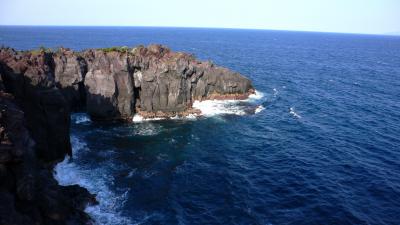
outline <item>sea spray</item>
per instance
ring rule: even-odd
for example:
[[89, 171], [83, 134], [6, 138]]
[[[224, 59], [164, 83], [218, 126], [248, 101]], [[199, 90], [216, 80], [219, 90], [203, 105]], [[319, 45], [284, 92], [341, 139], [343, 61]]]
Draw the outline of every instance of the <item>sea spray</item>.
[[77, 184], [87, 189], [90, 193], [95, 194], [99, 204], [94, 206], [88, 206], [85, 210], [95, 221], [96, 224], [107, 225], [116, 225], [114, 224], [127, 225], [132, 224], [130, 220], [126, 218], [119, 213], [123, 207], [126, 200], [128, 192], [126, 191], [121, 194], [117, 194], [110, 189], [108, 185], [113, 182], [113, 177], [109, 173], [110, 169], [106, 166], [97, 165], [99, 166], [95, 169], [91, 168], [87, 168], [81, 163], [75, 163], [74, 159], [84, 152], [89, 150], [85, 142], [79, 137], [71, 134], [71, 141], [73, 152], [73, 158], [67, 157], [54, 168], [54, 177], [59, 183], [59, 184], [64, 186]]

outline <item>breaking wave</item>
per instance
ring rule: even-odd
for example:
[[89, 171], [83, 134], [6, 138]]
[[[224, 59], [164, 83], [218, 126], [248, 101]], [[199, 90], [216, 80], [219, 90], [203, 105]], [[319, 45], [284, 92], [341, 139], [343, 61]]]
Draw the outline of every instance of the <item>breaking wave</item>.
[[197, 109], [201, 111], [201, 115], [208, 117], [209, 116], [213, 116], [221, 114], [226, 114], [245, 115], [246, 113], [244, 109], [244, 108], [237, 104], [240, 101], [236, 100], [207, 100], [203, 101], [195, 101], [193, 104], [193, 108]]
[[95, 194], [99, 204], [94, 206], [89, 206], [84, 210], [95, 220], [95, 224], [108, 225], [119, 224], [124, 225], [133, 224], [130, 220], [119, 213], [123, 207], [128, 195], [128, 191], [118, 194], [112, 191], [108, 185], [113, 182], [113, 177], [109, 173], [110, 169], [106, 166], [100, 166], [96, 168], [85, 168], [82, 162], [76, 163], [74, 161], [75, 157], [89, 150], [85, 142], [76, 136], [71, 136], [71, 142], [73, 150], [73, 159], [67, 156], [64, 161], [56, 165], [54, 172], [54, 176], [60, 185], [64, 186], [77, 184], [87, 189], [90, 193]]
[[[240, 116], [248, 114], [258, 113], [265, 109], [262, 105], [258, 105], [260, 100], [264, 98], [264, 94], [256, 90], [255, 93], [250, 95], [247, 99], [243, 100], [213, 100], [195, 101], [192, 107], [201, 111], [201, 116], [210, 117], [218, 115], [222, 115], [227, 114], [236, 115]], [[132, 120], [135, 123], [139, 123], [147, 121], [154, 121], [166, 119], [167, 118], [144, 118], [136, 113]], [[195, 120], [198, 116], [194, 114], [190, 114], [187, 116], [175, 116], [168, 119], [176, 120]]]
[[90, 123], [91, 121], [90, 117], [85, 113], [74, 113], [73, 115], [72, 113], [71, 119], [75, 124], [79, 124]]
[[265, 94], [256, 90], [254, 94], [249, 95], [248, 99], [244, 100], [241, 101], [255, 101], [263, 99], [264, 95]]
[[259, 105], [255, 110], [255, 114], [259, 113], [265, 109], [266, 108], [261, 105]]
[[248, 99], [244, 100], [215, 100], [195, 101], [193, 104], [193, 108], [197, 109], [201, 111], [201, 115], [208, 117], [225, 114], [238, 115], [240, 116], [248, 114], [257, 113], [263, 110], [265, 108], [261, 105], [255, 106], [254, 104], [258, 103], [265, 95], [261, 92], [257, 91], [253, 94], [249, 95]]
[[141, 115], [135, 114], [132, 120], [132, 122], [139, 123], [145, 121], [153, 121], [162, 120], [165, 118], [154, 117], [156, 118], [143, 118]]

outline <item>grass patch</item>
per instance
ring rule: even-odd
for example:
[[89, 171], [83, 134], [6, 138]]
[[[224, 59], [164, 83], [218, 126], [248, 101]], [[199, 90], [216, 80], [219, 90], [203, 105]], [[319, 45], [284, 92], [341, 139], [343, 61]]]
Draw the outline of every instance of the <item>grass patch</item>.
[[54, 53], [54, 50], [51, 48], [47, 48], [43, 46], [41, 46], [37, 49], [35, 49], [28, 51], [33, 54], [48, 53]]
[[127, 46], [123, 46], [121, 47], [117, 47], [101, 48], [97, 50], [101, 50], [107, 53], [108, 52], [119, 52], [124, 53], [129, 51], [129, 48]]

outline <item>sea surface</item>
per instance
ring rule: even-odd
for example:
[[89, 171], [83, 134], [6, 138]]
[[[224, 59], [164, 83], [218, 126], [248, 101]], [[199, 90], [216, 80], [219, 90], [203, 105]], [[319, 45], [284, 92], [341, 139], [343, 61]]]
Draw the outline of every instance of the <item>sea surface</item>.
[[178, 51], [193, 53], [200, 59], [209, 60], [250, 77], [259, 93], [248, 101], [205, 102], [198, 105], [204, 112], [204, 117], [168, 120], [140, 121], [131, 124], [94, 122], [84, 113], [73, 113], [71, 136], [74, 156], [57, 165], [54, 175], [62, 185], [80, 184], [96, 195], [101, 204], [85, 209], [99, 224], [119, 225], [142, 224], [263, 224], [400, 224], [400, 37], [346, 34], [253, 30], [125, 27], [0, 27], [0, 43], [18, 49], [65, 46], [76, 50], [115, 46], [133, 46], [141, 44], [160, 43]]

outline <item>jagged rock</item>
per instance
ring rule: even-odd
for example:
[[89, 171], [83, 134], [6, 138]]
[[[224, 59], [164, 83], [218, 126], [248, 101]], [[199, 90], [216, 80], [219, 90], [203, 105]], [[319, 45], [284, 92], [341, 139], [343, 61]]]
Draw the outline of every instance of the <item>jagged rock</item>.
[[145, 117], [167, 117], [197, 113], [192, 107], [194, 100], [221, 99], [244, 99], [254, 92], [250, 80], [237, 73], [210, 63], [198, 61], [192, 55], [173, 52], [169, 49], [160, 45], [151, 45], [147, 47], [101, 49], [76, 52], [61, 48], [57, 52], [39, 51], [16, 51], [10, 48], [0, 48], [0, 200], [0, 224], [90, 224], [90, 218], [83, 211], [87, 203], [95, 203], [94, 197], [86, 190], [78, 186], [60, 187], [51, 174], [52, 166], [63, 159], [66, 154], [71, 154], [70, 133], [70, 110], [86, 110], [92, 118], [100, 120], [113, 119], [131, 120], [134, 114], [138, 113]]
[[10, 94], [4, 93], [4, 89], [0, 89], [0, 199], [0, 224], [9, 225], [42, 224], [46, 225], [55, 224], [87, 224], [91, 223], [91, 219], [84, 213], [84, 208], [88, 203], [95, 204], [95, 198], [86, 190], [76, 185], [63, 187], [59, 186], [52, 176], [51, 168], [45, 167], [35, 153], [34, 149], [35, 145], [25, 124], [25, 114], [16, 104], [14, 97]]
[[106, 52], [99, 50], [89, 50], [83, 53], [88, 64], [88, 71], [85, 78], [86, 93], [86, 105], [87, 111], [92, 117], [100, 119], [124, 119], [131, 118], [134, 113], [134, 92], [133, 75], [130, 69], [128, 58], [126, 53], [116, 52]]
[[220, 98], [233, 99], [246, 98], [254, 91], [250, 81], [239, 74], [224, 68], [216, 66], [211, 63], [198, 61], [191, 55], [183, 53], [176, 53], [171, 51], [167, 48], [160, 45], [151, 45], [146, 48], [142, 46], [135, 48], [129, 58], [133, 67], [135, 87], [139, 89], [139, 97], [136, 106], [136, 111], [146, 117], [147, 115], [160, 116], [173, 116], [177, 114], [184, 114], [190, 112], [192, 104], [195, 100], [202, 100]]
[[61, 90], [67, 101], [72, 109], [77, 109], [85, 105], [86, 97], [84, 86], [84, 82], [85, 76], [87, 72], [87, 66], [86, 62], [84, 58], [70, 50], [64, 48], [60, 48], [58, 52], [55, 53], [53, 57], [55, 66], [54, 77], [55, 75], [55, 80]]
[[46, 161], [56, 161], [62, 160], [65, 154], [71, 154], [71, 148], [69, 135], [70, 117], [70, 113], [69, 106], [62, 92], [56, 86], [54, 71], [55, 65], [52, 53], [40, 52], [36, 53], [26, 52], [18, 52], [8, 48], [2, 48], [0, 51], [0, 69], [4, 86], [6, 91], [14, 95], [25, 113], [29, 129], [36, 144], [35, 148], [40, 158]]
[[11, 49], [1, 49], [2, 56], [0, 60], [6, 68], [5, 76], [8, 81], [16, 79], [7, 85], [16, 92], [23, 90], [29, 90], [29, 86], [21, 89], [20, 80], [29, 79], [29, 83], [35, 88], [34, 94], [39, 94], [38, 89], [46, 89], [47, 93], [55, 87], [55, 92], [48, 95], [55, 96], [60, 92], [65, 98], [57, 97], [59, 102], [69, 102], [68, 106], [75, 108], [84, 105], [88, 113], [95, 119], [119, 119], [130, 120], [136, 112], [144, 116], [170, 116], [191, 113], [194, 100], [219, 99], [242, 99], [254, 92], [250, 80], [237, 73], [210, 63], [198, 61], [191, 55], [185, 53], [175, 52], [161, 45], [151, 45], [147, 47], [139, 46], [132, 49], [120, 48], [89, 50], [82, 52], [75, 52], [62, 48], [55, 53], [43, 53], [34, 54], [27, 52], [17, 52]]

